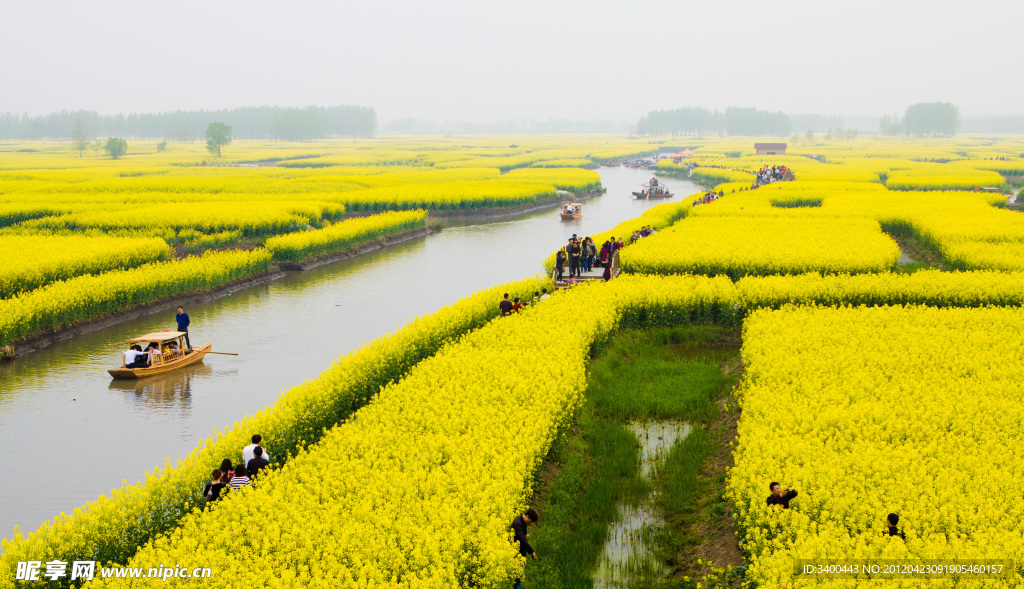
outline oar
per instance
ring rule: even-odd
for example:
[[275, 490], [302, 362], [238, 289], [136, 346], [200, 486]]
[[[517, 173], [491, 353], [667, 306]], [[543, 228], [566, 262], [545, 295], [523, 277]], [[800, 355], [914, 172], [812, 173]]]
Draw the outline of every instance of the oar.
[[231, 355], [237, 356], [240, 354], [236, 353], [232, 353], [220, 352], [209, 351], [193, 350], [193, 351], [202, 353], [206, 354], [210, 354]]

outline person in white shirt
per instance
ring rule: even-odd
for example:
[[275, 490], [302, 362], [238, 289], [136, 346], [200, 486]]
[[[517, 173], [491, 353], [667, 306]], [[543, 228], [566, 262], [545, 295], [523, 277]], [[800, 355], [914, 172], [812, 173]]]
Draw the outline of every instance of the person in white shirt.
[[[242, 452], [243, 464], [246, 464], [255, 457], [254, 453], [255, 447], [263, 447], [260, 445], [262, 440], [261, 435], [257, 434], [252, 436], [252, 443], [244, 448]], [[270, 456], [265, 448], [263, 450], [263, 458], [270, 460]]]
[[136, 368], [146, 367], [148, 365], [146, 360], [148, 357], [146, 353], [142, 351], [140, 346], [136, 345], [132, 345], [129, 350], [123, 352], [125, 360], [124, 361], [125, 367]]

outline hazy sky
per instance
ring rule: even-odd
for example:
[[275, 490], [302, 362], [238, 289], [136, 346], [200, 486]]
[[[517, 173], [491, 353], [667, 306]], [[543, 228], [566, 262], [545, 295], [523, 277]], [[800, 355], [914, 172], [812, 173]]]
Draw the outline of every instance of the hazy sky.
[[5, 1], [0, 18], [0, 110], [35, 114], [83, 108], [108, 113], [266, 105], [353, 104], [376, 107], [381, 122], [405, 116], [483, 121], [517, 118], [634, 119], [650, 110], [686, 106], [752, 106], [795, 113], [875, 115], [902, 111], [913, 102], [942, 100], [957, 103], [966, 115], [1024, 114], [1024, 79], [1018, 68], [1024, 49], [1024, 1], [775, 1], [650, 1], [472, 0], [320, 2], [132, 1], [19, 2]]

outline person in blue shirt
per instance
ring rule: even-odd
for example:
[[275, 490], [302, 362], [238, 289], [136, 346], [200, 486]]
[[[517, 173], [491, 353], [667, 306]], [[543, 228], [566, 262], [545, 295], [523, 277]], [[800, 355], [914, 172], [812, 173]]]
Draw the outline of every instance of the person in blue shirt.
[[183, 307], [179, 306], [177, 309], [176, 319], [177, 323], [177, 330], [180, 332], [184, 332], [185, 342], [188, 350], [192, 350], [189, 338], [188, 329], [190, 323], [190, 319], [188, 314], [184, 312]]

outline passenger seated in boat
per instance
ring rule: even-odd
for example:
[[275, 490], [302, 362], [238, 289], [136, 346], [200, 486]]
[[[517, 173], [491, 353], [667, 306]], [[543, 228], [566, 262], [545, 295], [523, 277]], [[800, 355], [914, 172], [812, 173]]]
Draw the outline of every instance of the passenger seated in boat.
[[148, 353], [150, 365], [154, 365], [162, 363], [162, 353], [160, 350], [159, 345], [155, 342], [151, 342], [147, 348], [146, 352]]
[[165, 349], [168, 355], [168, 359], [179, 357], [180, 349], [176, 342], [172, 342], [167, 345]]
[[123, 352], [124, 356], [125, 368], [144, 368], [149, 366], [147, 354], [143, 352], [140, 346], [136, 344], [131, 346], [129, 350]]

